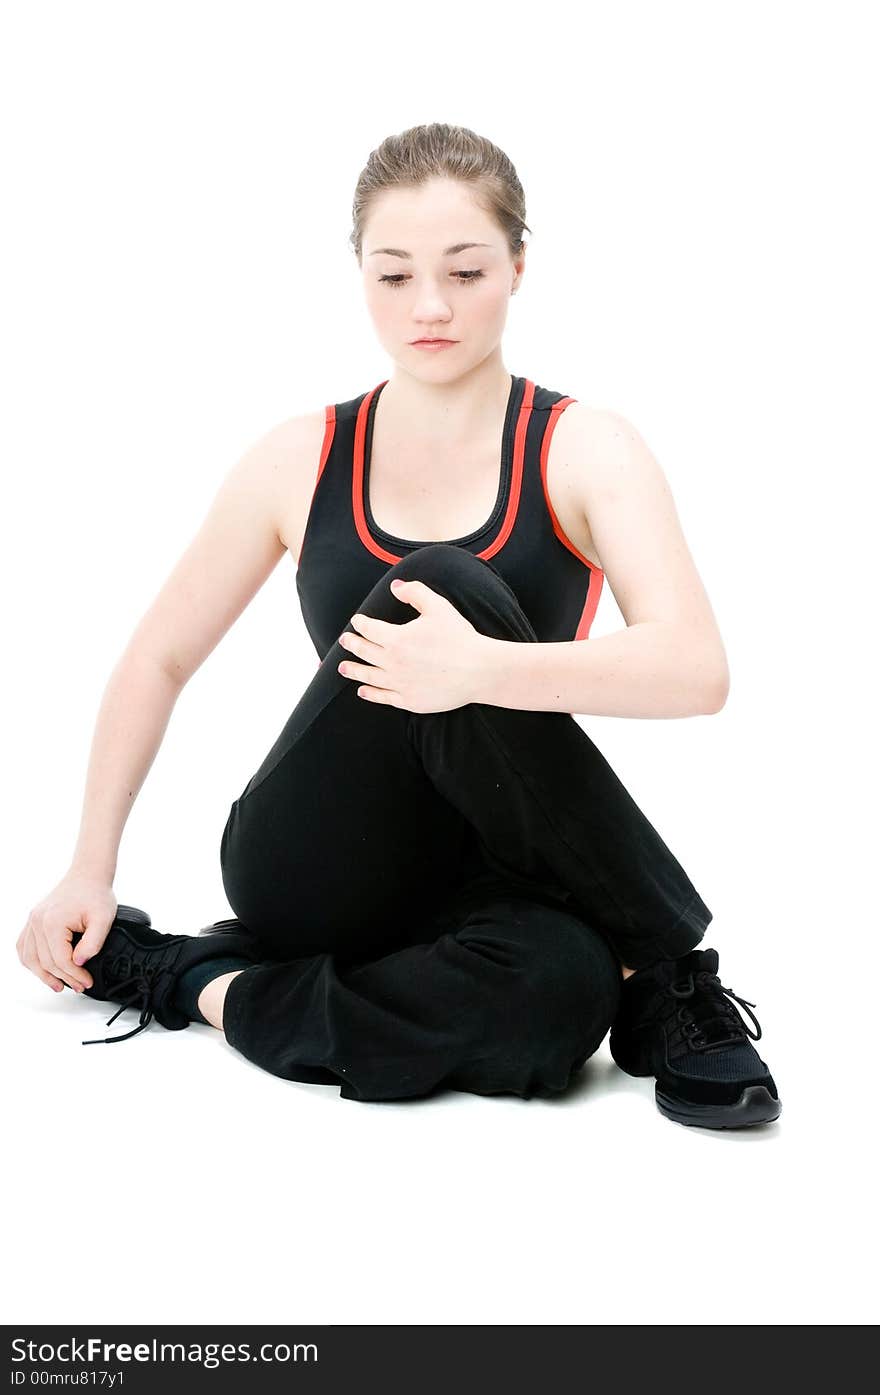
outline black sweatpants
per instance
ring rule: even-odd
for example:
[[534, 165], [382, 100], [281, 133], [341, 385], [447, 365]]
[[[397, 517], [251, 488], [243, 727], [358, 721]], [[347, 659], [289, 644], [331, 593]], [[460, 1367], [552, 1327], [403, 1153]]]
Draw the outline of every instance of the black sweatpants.
[[[683, 954], [699, 942], [712, 916], [680, 865], [573, 715], [474, 704], [422, 715], [357, 697], [357, 681], [338, 674], [338, 663], [349, 655], [338, 642], [331, 648], [262, 764], [231, 808], [220, 846], [223, 880], [230, 906], [257, 942], [262, 959], [232, 979], [224, 1002], [224, 1033], [231, 1045], [261, 1067], [285, 1079], [339, 1084], [342, 1097], [378, 1101], [425, 1095], [440, 1086], [483, 1094], [511, 1092], [525, 1098], [560, 1093], [608, 1032], [619, 1003], [622, 962], [633, 968]], [[513, 591], [489, 562], [450, 544], [426, 545], [391, 566], [356, 611], [397, 624], [417, 614], [389, 591], [394, 576], [420, 580], [449, 600], [481, 633], [508, 640], [539, 642]]]

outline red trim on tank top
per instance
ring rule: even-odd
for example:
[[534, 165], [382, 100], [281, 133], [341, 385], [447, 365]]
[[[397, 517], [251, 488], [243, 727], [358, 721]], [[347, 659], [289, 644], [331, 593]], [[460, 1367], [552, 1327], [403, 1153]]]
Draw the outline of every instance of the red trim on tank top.
[[[599, 581], [595, 582], [591, 576], [588, 584], [588, 588], [583, 610], [574, 636], [575, 640], [587, 639], [596, 611], [601, 593], [602, 573], [599, 571]], [[594, 571], [599, 570], [593, 567]]]
[[[363, 486], [366, 428], [370, 403], [375, 394], [389, 380], [385, 380], [366, 394], [358, 412], [354, 438], [352, 480], [352, 503], [355, 525], [362, 544], [374, 555], [393, 564], [402, 557], [387, 550], [370, 534], [363, 505]], [[534, 383], [526, 378], [522, 403], [520, 405], [512, 452], [511, 479], [504, 518], [495, 540], [483, 550], [474, 555], [484, 559], [494, 555], [502, 548], [514, 527], [520, 499], [526, 434], [534, 395]]]
[[374, 396], [388, 380], [383, 380], [365, 395], [357, 414], [353, 448], [352, 477], [352, 508], [357, 533], [363, 545], [372, 553], [384, 561], [394, 564], [402, 558], [382, 547], [372, 537], [367, 526], [363, 505], [363, 481], [366, 427], [370, 404]]
[[547, 484], [547, 476], [550, 441], [561, 414], [575, 399], [569, 396], [562, 398], [551, 407], [549, 418], [542, 441], [540, 457], [542, 489], [554, 532], [563, 545], [587, 567], [590, 573], [585, 603], [574, 638], [578, 640], [587, 638], [599, 601], [605, 572], [593, 563], [573, 544], [564, 531], [553, 506]]
[[299, 567], [305, 542], [305, 536], [312, 507], [319, 483], [330, 452], [335, 431], [336, 423], [336, 413], [335, 404], [330, 404], [325, 407], [325, 427], [316, 479], [312, 491], [309, 507], [306, 516], [306, 526], [304, 530], [296, 565]]
[[511, 533], [515, 524], [519, 506], [523, 473], [526, 435], [533, 406], [535, 385], [531, 380], [525, 379], [523, 398], [520, 405], [514, 439], [511, 479], [505, 516], [501, 527], [494, 541], [476, 555], [485, 560], [497, 554], [503, 547]]
[[578, 400], [571, 397], [563, 397], [550, 408], [550, 416], [543, 437], [540, 456], [542, 488], [554, 531], [561, 542], [585, 565], [602, 577], [603, 571], [588, 559], [567, 537], [560, 523], [551, 501], [547, 483], [547, 474], [550, 442], [562, 411], [573, 402]]
[[330, 404], [325, 407], [325, 428], [316, 484], [320, 479], [329, 454], [335, 430], [336, 420], [336, 411], [335, 404]]

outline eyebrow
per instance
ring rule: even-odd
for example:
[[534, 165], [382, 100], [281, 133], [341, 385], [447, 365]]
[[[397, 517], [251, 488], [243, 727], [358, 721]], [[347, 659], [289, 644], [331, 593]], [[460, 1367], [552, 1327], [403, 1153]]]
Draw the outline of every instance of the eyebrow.
[[[476, 247], [489, 247], [493, 244], [482, 242], [459, 242], [447, 248], [440, 254], [445, 257], [456, 255], [465, 250]], [[412, 254], [404, 250], [391, 247], [384, 247], [376, 249], [367, 255], [371, 256], [385, 254], [404, 259], [412, 259]]]

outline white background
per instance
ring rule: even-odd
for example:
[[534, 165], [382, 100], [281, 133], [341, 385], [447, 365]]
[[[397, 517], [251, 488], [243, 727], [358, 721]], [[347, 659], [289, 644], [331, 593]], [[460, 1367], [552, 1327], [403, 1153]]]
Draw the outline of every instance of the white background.
[[[849, 3], [478, 4], [464, 6], [142, 3], [6, 5], [0, 83], [3, 131], [3, 680], [4, 1058], [6, 1065], [6, 1322], [827, 1323], [870, 1322], [876, 1218], [868, 1140], [876, 1108], [876, 855], [873, 649], [878, 295], [874, 6]], [[14, 943], [31, 907], [63, 874], [74, 848], [94, 717], [112, 667], [238, 456], [276, 421], [366, 392], [392, 370], [373, 335], [348, 239], [354, 183], [371, 150], [390, 132], [433, 119], [470, 126], [502, 146], [518, 167], [533, 233], [522, 291], [512, 302], [502, 350], [509, 371], [630, 418], [662, 463], [725, 640], [733, 684], [720, 714], [681, 721], [578, 717], [685, 866], [715, 915], [705, 942], [720, 949], [723, 982], [754, 1002], [785, 1108], [778, 1125], [734, 1134], [682, 1128], [657, 1113], [652, 1082], [622, 1075], [603, 1046], [568, 1095], [553, 1102], [447, 1092], [426, 1100], [366, 1105], [261, 1072], [205, 1025], [170, 1033], [157, 1025], [108, 1051], [85, 1052], [80, 1039], [101, 1034], [112, 1006], [51, 991], [19, 965]], [[118, 900], [146, 907], [158, 929], [191, 932], [230, 913], [220, 883], [219, 840], [230, 804], [261, 760], [315, 668], [288, 556], [183, 693], [123, 837], [115, 888]], [[606, 585], [592, 635], [624, 624]]]

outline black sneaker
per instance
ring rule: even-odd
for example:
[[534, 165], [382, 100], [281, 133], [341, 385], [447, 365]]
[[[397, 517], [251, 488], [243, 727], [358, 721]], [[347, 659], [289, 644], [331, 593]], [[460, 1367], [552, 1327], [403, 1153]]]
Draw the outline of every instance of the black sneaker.
[[[714, 949], [694, 950], [676, 960], [665, 960], [637, 971], [623, 981], [620, 1008], [611, 1030], [609, 1045], [613, 1058], [621, 1069], [634, 1076], [656, 1075], [655, 1098], [660, 1112], [679, 1123], [718, 1129], [736, 1128], [776, 1120], [782, 1109], [773, 1077], [751, 1043], [762, 1036], [760, 1024], [750, 1009], [755, 1006], [721, 985], [717, 974], [718, 954]], [[733, 1002], [742, 1004], [757, 1030], [750, 1031]]]
[[[229, 923], [215, 941], [206, 938], [215, 927], [209, 927], [195, 935], [161, 933], [152, 927], [149, 914], [135, 907], [120, 904], [101, 949], [85, 963], [94, 983], [83, 992], [94, 999], [121, 1003], [120, 1009], [107, 1021], [108, 1027], [128, 1006], [139, 1006], [140, 1024], [131, 1031], [118, 1036], [85, 1041], [81, 1044], [98, 1044], [124, 1040], [143, 1030], [153, 1018], [169, 1030], [179, 1030], [190, 1026], [190, 1020], [173, 1003], [174, 988], [179, 975], [196, 963], [216, 955], [233, 953], [260, 962], [250, 934], [235, 931]], [[83, 935], [76, 932], [71, 939], [74, 946]]]

